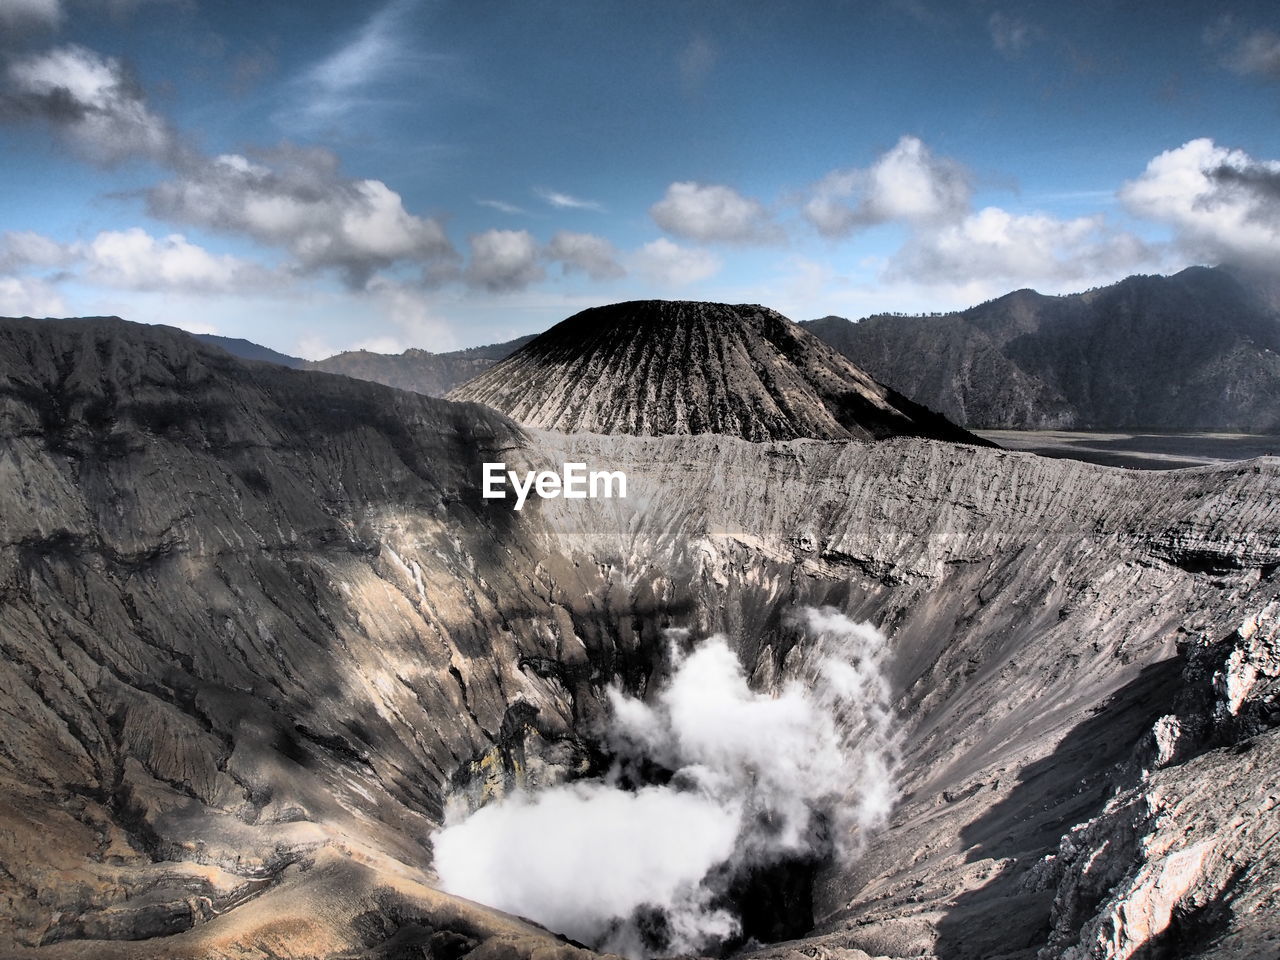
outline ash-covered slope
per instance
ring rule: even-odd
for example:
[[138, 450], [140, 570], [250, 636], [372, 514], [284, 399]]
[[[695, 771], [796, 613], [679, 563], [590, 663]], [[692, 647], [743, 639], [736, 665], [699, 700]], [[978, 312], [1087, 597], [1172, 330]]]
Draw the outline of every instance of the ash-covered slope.
[[804, 323], [804, 327], [883, 382], [969, 428], [1219, 430], [1270, 433], [1280, 431], [1280, 310], [1257, 284], [1224, 270], [1196, 267], [1172, 276], [1135, 276], [1108, 287], [1056, 298], [1025, 289], [955, 314], [921, 317], [873, 316], [854, 324], [836, 316]]
[[486, 370], [532, 340], [532, 335], [505, 342], [443, 353], [434, 353], [419, 349], [409, 349], [400, 354], [383, 354], [362, 350], [344, 352], [321, 360], [304, 363], [307, 369], [340, 374], [430, 396], [443, 396], [456, 386]]
[[980, 444], [985, 443], [925, 408], [889, 390], [782, 315], [758, 305], [734, 305], [685, 301], [637, 301], [589, 309], [564, 320], [506, 359], [449, 393], [450, 398], [484, 403], [527, 425], [567, 432], [650, 435], [717, 433], [757, 441], [799, 438], [867, 440], [906, 435]]
[[[725, 632], [757, 689], [769, 691], [805, 640], [790, 619], [798, 604], [827, 604], [881, 626], [892, 644], [891, 695], [902, 729], [903, 777], [889, 828], [860, 842], [861, 857], [816, 872], [809, 921], [763, 955], [998, 957], [1252, 957], [1273, 953], [1280, 858], [1275, 832], [1280, 464], [1267, 460], [1220, 469], [1138, 474], [936, 441], [748, 443], [728, 436], [612, 437], [525, 431], [498, 414], [342, 378], [238, 362], [175, 331], [105, 320], [0, 323], [0, 955], [24, 958], [441, 958], [569, 960], [579, 949], [532, 925], [436, 891], [430, 839], [448, 799], [560, 783], [591, 763], [611, 684], [644, 695], [664, 667], [666, 627]], [[627, 499], [531, 501], [521, 513], [479, 497], [480, 463], [500, 457], [519, 470], [579, 460], [628, 472]], [[772, 909], [767, 889], [750, 901], [757, 912]]]

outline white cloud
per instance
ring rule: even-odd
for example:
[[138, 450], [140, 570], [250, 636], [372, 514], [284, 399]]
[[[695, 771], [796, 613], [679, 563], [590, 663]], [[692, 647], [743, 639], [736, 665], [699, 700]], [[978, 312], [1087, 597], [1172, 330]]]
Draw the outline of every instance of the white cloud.
[[605, 208], [598, 202], [583, 199], [561, 192], [539, 188], [534, 191], [536, 195], [553, 208], [560, 209], [573, 209], [603, 212]]
[[6, 231], [0, 238], [0, 272], [31, 268], [51, 268], [67, 266], [77, 255], [75, 248], [61, 244], [44, 235], [31, 231]]
[[405, 42], [412, 33], [405, 22], [412, 5], [402, 0], [392, 0], [372, 15], [345, 44], [306, 70], [293, 84], [298, 97], [296, 106], [278, 118], [286, 125], [314, 126], [320, 124], [331, 124], [380, 102], [373, 92], [376, 85], [396, 76], [414, 75], [420, 78], [427, 62], [434, 58], [415, 51]]
[[782, 240], [782, 232], [759, 201], [743, 196], [730, 187], [721, 185], [705, 185], [694, 182], [675, 182], [668, 187], [664, 197], [650, 208], [650, 215], [659, 227], [674, 235], [702, 242], [768, 243]]
[[683, 247], [665, 238], [660, 238], [645, 245], [633, 255], [632, 262], [637, 271], [647, 276], [653, 281], [664, 286], [684, 286], [707, 279], [718, 272], [722, 265], [721, 258], [703, 249]]
[[[459, 259], [438, 220], [408, 213], [399, 194], [381, 180], [348, 178], [340, 174], [338, 158], [328, 150], [286, 145], [248, 157], [236, 154], [207, 158], [181, 146], [166, 121], [149, 110], [141, 91], [119, 61], [73, 45], [17, 60], [8, 66], [8, 85], [3, 104], [10, 116], [44, 118], [93, 160], [106, 164], [141, 155], [170, 167], [175, 176], [146, 191], [148, 212], [163, 220], [246, 235], [260, 242], [289, 251], [299, 272], [335, 268], [353, 288], [365, 285], [376, 271], [404, 262], [420, 265], [427, 279], [437, 279]], [[354, 54], [331, 63], [319, 74], [337, 88], [358, 74], [361, 59]]]
[[1274, 267], [1280, 260], [1280, 161], [1255, 159], [1245, 152], [1220, 146], [1204, 137], [1165, 152], [1151, 160], [1140, 177], [1123, 185], [1119, 197], [1133, 214], [1173, 226], [1181, 246], [1196, 259], [1228, 261]]
[[0, 24], [6, 28], [16, 30], [31, 27], [55, 28], [61, 24], [64, 14], [59, 0], [0, 0]]
[[31, 316], [36, 317], [65, 316], [67, 311], [66, 305], [58, 291], [48, 282], [38, 278], [15, 276], [0, 276], [0, 316]]
[[906, 280], [929, 284], [964, 284], [975, 281], [1013, 285], [1091, 281], [1102, 276], [1111, 280], [1151, 263], [1152, 251], [1133, 234], [1109, 230], [1101, 215], [1064, 220], [1042, 213], [1016, 215], [996, 207], [987, 207], [956, 222], [920, 228], [890, 260], [885, 275], [890, 282]]
[[149, 109], [138, 85], [127, 73], [120, 61], [76, 45], [69, 45], [14, 60], [7, 69], [8, 88], [2, 101], [8, 115], [46, 121], [89, 159], [107, 165], [138, 156], [168, 163], [180, 149], [168, 124]]
[[1267, 30], [1259, 30], [1247, 35], [1239, 42], [1231, 62], [1232, 67], [1240, 73], [1262, 75], [1280, 79], [1280, 35]]
[[[1060, 289], [1065, 285], [1110, 282], [1131, 271], [1159, 265], [1163, 252], [1128, 232], [1113, 229], [1101, 215], [1063, 219], [1043, 212], [1015, 213], [993, 206], [976, 211], [971, 208], [972, 189], [968, 172], [957, 161], [933, 155], [918, 138], [906, 136], [868, 168], [832, 172], [814, 188], [802, 212], [823, 234], [836, 237], [873, 224], [895, 221], [910, 228], [905, 244], [878, 267], [878, 283], [905, 291], [918, 301], [921, 288], [948, 289], [953, 293], [1022, 285]], [[1023, 42], [1010, 24], [1000, 20], [1001, 42], [1015, 44]], [[808, 278], [820, 288], [830, 282], [814, 273]]]
[[260, 267], [232, 256], [214, 254], [176, 234], [157, 239], [137, 227], [125, 231], [102, 231], [84, 250], [88, 279], [103, 285], [141, 291], [163, 291], [234, 293], [264, 286], [270, 282], [270, 274]]
[[1204, 36], [1206, 44], [1216, 52], [1223, 66], [1241, 75], [1252, 75], [1280, 79], [1280, 35], [1269, 29], [1246, 30], [1230, 13], [1221, 16], [1206, 29]]
[[[100, 232], [91, 242], [63, 244], [33, 231], [8, 232], [0, 237], [0, 271], [59, 268], [68, 271], [65, 276], [116, 289], [143, 292], [172, 292], [197, 294], [261, 292], [280, 288], [284, 278], [260, 265], [234, 256], [214, 254], [176, 233], [157, 239], [140, 227]], [[43, 289], [53, 289], [46, 283]]]
[[400, 195], [378, 179], [347, 179], [338, 172], [338, 160], [331, 152], [318, 148], [285, 147], [262, 154], [258, 162], [239, 155], [226, 155], [185, 165], [176, 179], [159, 184], [148, 192], [148, 210], [163, 219], [242, 234], [291, 252], [303, 271], [335, 267], [353, 288], [366, 284], [374, 272], [402, 261], [427, 266], [457, 257], [439, 222], [406, 212]]
[[493, 209], [505, 214], [512, 215], [527, 215], [527, 211], [516, 205], [508, 203], [504, 201], [493, 199], [477, 199], [475, 202], [479, 205]]
[[619, 262], [618, 252], [607, 239], [591, 234], [559, 231], [551, 239], [545, 251], [546, 258], [560, 263], [565, 274], [577, 271], [585, 273], [593, 280], [604, 280], [622, 277], [626, 272]]
[[395, 30], [397, 25], [399, 10], [393, 5], [389, 5], [372, 16], [348, 43], [309, 69], [306, 76], [320, 88], [331, 93], [340, 94], [366, 83], [369, 78], [384, 69], [388, 59], [395, 59], [398, 55], [399, 46]]
[[917, 137], [903, 136], [893, 148], [884, 154], [868, 169], [854, 168], [834, 171], [813, 187], [802, 213], [822, 234], [832, 237], [844, 236], [864, 227], [890, 221], [925, 222], [956, 219], [968, 211], [971, 194], [969, 176], [961, 165], [950, 159], [933, 155]]
[[471, 257], [464, 274], [468, 286], [497, 293], [521, 290], [543, 279], [545, 272], [539, 260], [538, 244], [528, 231], [500, 230], [495, 229], [470, 237]]

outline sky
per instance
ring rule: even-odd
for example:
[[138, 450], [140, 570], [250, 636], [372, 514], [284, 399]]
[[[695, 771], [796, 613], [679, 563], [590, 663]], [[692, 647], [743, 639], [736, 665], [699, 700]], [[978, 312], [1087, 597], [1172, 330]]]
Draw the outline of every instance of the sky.
[[109, 315], [252, 340], [313, 359], [346, 349], [443, 351], [535, 333], [588, 306], [646, 297], [764, 303], [795, 319], [959, 309], [1026, 286], [1051, 294], [1084, 290], [1136, 273], [1170, 273], [1195, 263], [1280, 271], [1280, 3], [1080, 2], [881, 0], [776, 3], [751, 0], [392, 0], [382, 3], [209, 0], [0, 0], [0, 315]]

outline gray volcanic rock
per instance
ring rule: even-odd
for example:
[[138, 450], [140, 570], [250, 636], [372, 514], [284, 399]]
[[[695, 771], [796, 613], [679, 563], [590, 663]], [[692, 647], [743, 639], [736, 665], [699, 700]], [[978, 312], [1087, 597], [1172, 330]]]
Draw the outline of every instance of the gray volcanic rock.
[[450, 398], [484, 403], [527, 425], [560, 431], [650, 435], [719, 433], [756, 441], [804, 437], [835, 440], [911, 435], [990, 445], [926, 409], [890, 391], [779, 313], [757, 305], [734, 305], [681, 301], [634, 301], [586, 310], [556, 325], [505, 360], [449, 393]]
[[1223, 270], [1196, 267], [1170, 277], [1134, 276], [1111, 286], [1069, 296], [1050, 297], [1025, 289], [958, 313], [936, 316], [874, 316], [855, 323], [831, 316], [805, 324], [807, 329], [883, 382], [969, 428], [1068, 429], [1227, 430], [1268, 433], [1280, 430], [1280, 309], [1274, 296], [1253, 280]]
[[344, 352], [319, 361], [303, 362], [308, 369], [340, 374], [430, 396], [443, 396], [456, 386], [488, 369], [533, 339], [531, 335], [500, 343], [438, 354], [419, 349], [409, 349], [400, 354], [383, 354], [362, 350]]
[[1280, 847], [1265, 836], [1273, 832], [1280, 793], [1280, 605], [1274, 601], [1244, 620], [1225, 638], [1194, 636], [1184, 644], [1183, 686], [1172, 712], [1159, 718], [1131, 762], [1137, 769], [1133, 785], [1110, 800], [1100, 815], [1073, 828], [1029, 876], [1033, 885], [1054, 889], [1053, 928], [1045, 953], [1080, 960], [1138, 953], [1186, 956], [1211, 950], [1217, 956], [1246, 958], [1273, 955], [1280, 949], [1280, 927], [1240, 923], [1240, 917], [1274, 913], [1280, 905]]
[[[903, 731], [902, 793], [888, 829], [858, 839], [859, 858], [826, 865], [817, 878], [813, 927], [757, 956], [1035, 957], [1244, 956], [1274, 935], [1275, 626], [1280, 566], [1280, 460], [1147, 474], [929, 440], [747, 442], [726, 436], [618, 437], [530, 431], [479, 405], [442, 402], [340, 377], [239, 362], [176, 331], [104, 320], [0, 323], [0, 938], [0, 955], [27, 958], [438, 958], [567, 960], [587, 954], [543, 929], [435, 890], [430, 839], [449, 796], [537, 785], [571, 777], [607, 710], [607, 687], [644, 692], [665, 656], [664, 627], [724, 632], [761, 687], [803, 639], [788, 616], [798, 604], [827, 604], [880, 625], [893, 643], [892, 694]], [[628, 472], [627, 499], [531, 501], [521, 513], [479, 496], [480, 463], [497, 458], [520, 470], [579, 460]]]

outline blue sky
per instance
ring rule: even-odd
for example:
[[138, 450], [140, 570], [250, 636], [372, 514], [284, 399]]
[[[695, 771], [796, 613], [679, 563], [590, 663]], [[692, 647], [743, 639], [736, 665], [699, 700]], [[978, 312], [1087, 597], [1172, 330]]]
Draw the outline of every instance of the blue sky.
[[281, 3], [198, 0], [0, 0], [0, 314], [113, 315], [248, 338], [311, 358], [347, 348], [444, 350], [538, 331], [588, 305], [649, 296], [765, 303], [795, 318], [960, 308], [1021, 286], [1059, 293], [1195, 263], [1228, 263], [1273, 271], [1280, 260], [1280, 9], [1273, 3], [1022, 3], [922, 0], [811, 3], [705, 2], [506, 2]]

